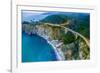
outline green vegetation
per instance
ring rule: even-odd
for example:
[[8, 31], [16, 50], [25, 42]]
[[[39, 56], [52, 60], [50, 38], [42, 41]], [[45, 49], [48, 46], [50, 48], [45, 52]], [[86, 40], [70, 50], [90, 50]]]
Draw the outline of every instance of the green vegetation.
[[62, 14], [58, 14], [54, 15], [51, 15], [46, 17], [45, 19], [41, 20], [41, 22], [48, 23], [58, 24], [62, 24], [66, 22], [67, 22], [68, 18], [68, 17]]
[[65, 33], [67, 34], [62, 34], [62, 42], [63, 40], [64, 44], [68, 44], [74, 42], [75, 41], [75, 37], [73, 33], [69, 32]]
[[24, 31], [29, 34], [34, 34], [36, 33], [48, 36], [49, 39], [54, 40], [59, 40], [57, 41], [64, 43], [60, 46], [59, 46], [60, 48], [63, 53], [66, 60], [71, 60], [90, 59], [90, 48], [89, 44], [90, 36], [90, 30], [89, 26], [90, 28], [89, 24], [90, 24], [89, 20], [89, 16], [85, 17], [88, 18], [79, 22], [78, 21], [77, 19], [75, 22], [73, 20], [70, 24], [69, 22], [70, 26], [69, 25], [67, 26], [62, 26], [62, 24], [67, 23], [69, 21], [71, 21], [71, 17], [69, 20], [68, 17], [66, 15], [58, 14], [55, 15], [52, 15], [48, 16], [42, 20], [38, 22], [33, 21], [29, 22], [24, 21], [22, 27], [23, 31]]

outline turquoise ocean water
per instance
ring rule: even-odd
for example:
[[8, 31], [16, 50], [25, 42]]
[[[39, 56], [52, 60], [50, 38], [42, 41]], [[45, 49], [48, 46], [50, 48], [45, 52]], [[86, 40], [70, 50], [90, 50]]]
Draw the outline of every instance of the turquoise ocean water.
[[37, 35], [29, 35], [23, 32], [22, 33], [22, 62], [34, 62], [49, 61], [57, 61], [57, 58], [52, 46], [49, 44], [48, 44], [46, 40], [41, 37]]

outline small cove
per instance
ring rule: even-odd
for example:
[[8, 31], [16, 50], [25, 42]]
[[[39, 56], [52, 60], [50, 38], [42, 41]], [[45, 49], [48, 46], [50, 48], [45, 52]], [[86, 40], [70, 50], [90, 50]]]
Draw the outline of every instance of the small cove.
[[45, 39], [37, 35], [29, 35], [23, 32], [22, 33], [22, 62], [34, 62], [49, 61], [57, 61], [57, 58], [54, 50], [52, 46], [49, 44], [48, 43]]

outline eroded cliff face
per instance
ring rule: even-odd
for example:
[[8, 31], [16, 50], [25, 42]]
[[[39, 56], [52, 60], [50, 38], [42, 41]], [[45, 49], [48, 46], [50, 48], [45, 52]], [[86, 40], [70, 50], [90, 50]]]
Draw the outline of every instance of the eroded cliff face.
[[64, 60], [83, 60], [81, 59], [85, 60], [90, 59], [90, 48], [88, 44], [86, 43], [87, 39], [84, 40], [85, 36], [84, 38], [80, 36], [82, 34], [78, 35], [77, 33], [79, 32], [74, 32], [76, 33], [72, 32], [75, 30], [69, 31], [71, 30], [67, 29], [68, 28], [62, 25], [64, 24], [58, 25], [57, 25], [50, 23], [39, 23], [35, 25], [33, 24], [22, 24], [22, 31], [30, 35], [32, 35], [36, 34], [40, 36], [41, 36], [49, 41], [55, 46], [57, 50], [64, 58]]

